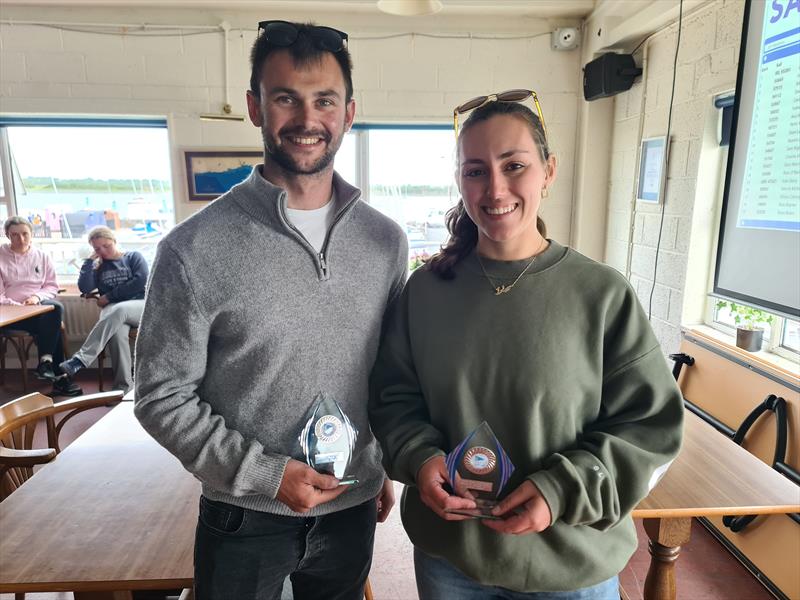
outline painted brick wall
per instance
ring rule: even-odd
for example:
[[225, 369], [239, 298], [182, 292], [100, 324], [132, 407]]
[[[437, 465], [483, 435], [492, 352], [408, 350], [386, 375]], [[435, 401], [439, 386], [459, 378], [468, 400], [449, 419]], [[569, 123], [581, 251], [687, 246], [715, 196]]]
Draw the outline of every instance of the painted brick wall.
[[[416, 30], [405, 21], [334, 14], [312, 16], [316, 20], [350, 32], [359, 122], [450, 123], [453, 106], [477, 95], [519, 87], [538, 89], [562, 174], [542, 212], [554, 237], [569, 241], [577, 110], [581, 82], [579, 51], [555, 52], [549, 49], [549, 34], [531, 39], [511, 39], [549, 31], [554, 27], [546, 21], [527, 19], [440, 18], [420, 35], [390, 36]], [[182, 220], [202, 205], [187, 203], [182, 148], [260, 147], [260, 133], [249, 123], [200, 122], [199, 113], [219, 111], [224, 98], [222, 33], [147, 38], [119, 35], [102, 35], [15, 24], [0, 27], [0, 111], [10, 113], [166, 115], [170, 130], [177, 218]], [[228, 42], [230, 95], [233, 112], [246, 115], [244, 93], [249, 83], [248, 53], [256, 32], [252, 24], [265, 16], [246, 12], [158, 11], [83, 9], [68, 12], [47, 8], [27, 9], [6, 7], [0, 18], [19, 20], [125, 23], [216, 24], [224, 20], [232, 24]], [[308, 20], [311, 15], [284, 14], [269, 17]]]
[[[679, 49], [671, 135], [670, 164], [667, 175], [665, 214], [652, 306], [652, 324], [664, 351], [676, 351], [679, 345], [681, 319], [686, 293], [687, 272], [691, 267], [689, 252], [695, 208], [696, 190], [704, 130], [717, 115], [711, 107], [715, 95], [735, 88], [737, 63], [744, 4], [743, 0], [717, 0], [685, 19]], [[634, 201], [640, 138], [666, 134], [677, 27], [673, 25], [654, 35], [649, 42], [646, 74], [627, 92], [616, 96], [606, 243], [606, 262], [628, 275], [646, 311], [651, 292], [661, 207]], [[693, 256], [691, 260], [708, 260], [708, 256]]]

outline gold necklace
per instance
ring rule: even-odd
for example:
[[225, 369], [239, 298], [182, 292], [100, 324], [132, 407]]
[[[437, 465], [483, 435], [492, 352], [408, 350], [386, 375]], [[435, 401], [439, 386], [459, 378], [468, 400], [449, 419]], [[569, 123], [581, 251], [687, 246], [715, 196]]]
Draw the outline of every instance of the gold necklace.
[[535, 261], [547, 239], [543, 238], [542, 242], [532, 258], [511, 284], [507, 285], [503, 284], [497, 285], [487, 273], [478, 253], [476, 252], [476, 257], [484, 275], [494, 290], [494, 294], [497, 296], [510, 292], [532, 265]]

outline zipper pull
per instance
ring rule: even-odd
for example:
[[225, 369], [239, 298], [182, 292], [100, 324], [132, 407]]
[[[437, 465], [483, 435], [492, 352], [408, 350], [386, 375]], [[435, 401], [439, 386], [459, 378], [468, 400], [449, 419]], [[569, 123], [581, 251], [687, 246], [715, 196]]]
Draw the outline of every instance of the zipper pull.
[[324, 254], [323, 252], [320, 252], [318, 256], [320, 268], [324, 276], [327, 276], [327, 266]]

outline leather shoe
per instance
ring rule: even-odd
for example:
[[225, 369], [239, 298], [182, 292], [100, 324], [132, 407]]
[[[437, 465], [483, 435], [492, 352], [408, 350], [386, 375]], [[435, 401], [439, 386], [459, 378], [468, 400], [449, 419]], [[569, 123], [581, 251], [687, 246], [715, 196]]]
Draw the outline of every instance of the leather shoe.
[[72, 397], [81, 395], [83, 393], [81, 388], [76, 384], [68, 376], [62, 376], [53, 383], [53, 388], [52, 395], [59, 395], [68, 396]]
[[34, 370], [34, 374], [37, 379], [49, 381], [55, 381], [57, 377], [54, 371], [54, 366], [52, 361], [41, 361]]

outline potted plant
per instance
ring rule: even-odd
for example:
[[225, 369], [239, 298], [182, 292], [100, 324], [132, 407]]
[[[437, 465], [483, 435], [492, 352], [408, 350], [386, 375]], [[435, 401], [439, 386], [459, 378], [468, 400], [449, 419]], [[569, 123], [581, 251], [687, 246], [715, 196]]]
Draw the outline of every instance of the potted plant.
[[717, 309], [727, 309], [734, 320], [737, 329], [736, 342], [736, 346], [748, 351], [753, 352], [760, 350], [762, 345], [764, 329], [758, 325], [765, 325], [770, 324], [774, 321], [774, 316], [762, 310], [730, 301], [719, 300], [716, 305]]

